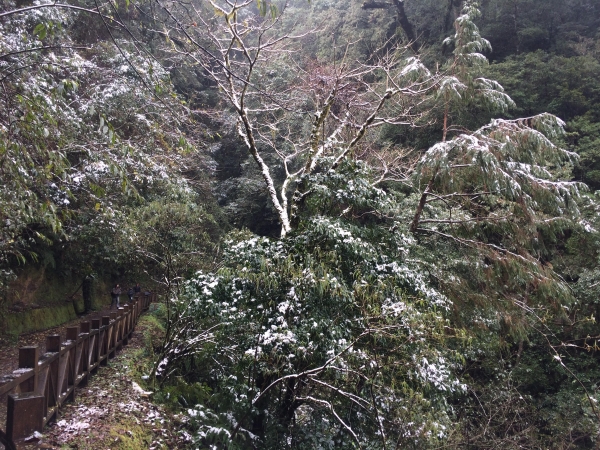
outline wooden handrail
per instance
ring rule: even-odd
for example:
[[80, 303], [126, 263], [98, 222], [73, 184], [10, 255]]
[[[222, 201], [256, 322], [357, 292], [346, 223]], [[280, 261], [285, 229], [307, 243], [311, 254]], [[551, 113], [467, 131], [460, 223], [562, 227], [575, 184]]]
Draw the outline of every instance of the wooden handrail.
[[100, 365], [105, 365], [128, 343], [142, 312], [148, 309], [151, 302], [156, 300], [156, 294], [139, 295], [134, 298], [131, 304], [127, 304], [108, 315], [67, 328], [66, 341], [61, 343], [61, 335], [50, 335], [46, 337], [45, 353], [40, 355], [40, 347], [23, 347], [19, 349], [19, 368], [11, 374], [0, 377], [0, 396], [7, 394], [7, 414], [6, 433], [0, 429], [0, 443], [9, 448], [18, 448], [21, 442], [36, 431], [41, 432], [44, 426], [55, 419], [62, 404], [75, 399], [76, 391], [79, 386], [84, 386]]

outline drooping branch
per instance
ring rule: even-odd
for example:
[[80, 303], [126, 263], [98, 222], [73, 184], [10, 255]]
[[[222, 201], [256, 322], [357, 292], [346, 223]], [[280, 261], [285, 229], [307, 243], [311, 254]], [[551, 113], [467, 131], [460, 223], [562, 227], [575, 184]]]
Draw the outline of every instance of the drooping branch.
[[48, 3], [46, 4], [36, 5], [0, 13], [0, 18], [33, 10], [45, 8], [61, 8], [70, 9], [93, 14], [99, 15], [105, 19], [117, 24], [122, 27], [124, 25], [113, 18], [109, 16], [102, 14], [99, 9], [90, 9], [77, 6], [73, 5], [56, 3]]
[[16, 55], [33, 52], [46, 50], [51, 49], [68, 49], [85, 50], [89, 50], [92, 48], [88, 46], [81, 46], [59, 45], [50, 45], [46, 46], [33, 47], [23, 50], [6, 53], [0, 55], [0, 59], [5, 58]]

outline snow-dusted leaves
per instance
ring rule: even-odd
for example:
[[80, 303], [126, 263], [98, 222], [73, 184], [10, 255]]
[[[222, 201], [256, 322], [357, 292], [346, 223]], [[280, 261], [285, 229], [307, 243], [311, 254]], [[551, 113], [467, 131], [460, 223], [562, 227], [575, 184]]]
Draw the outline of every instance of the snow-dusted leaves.
[[576, 159], [576, 155], [557, 146], [549, 139], [561, 135], [563, 123], [548, 113], [526, 119], [512, 120], [497, 119], [471, 134], [462, 134], [447, 142], [440, 142], [429, 149], [420, 160], [415, 176], [415, 183], [423, 189], [433, 177], [432, 191], [439, 195], [469, 193], [482, 196], [491, 195], [524, 205], [531, 216], [544, 213], [555, 215], [569, 214], [573, 216], [578, 213], [576, 201], [581, 189], [586, 189], [583, 184], [560, 179]]
[[460, 388], [453, 371], [458, 363], [454, 354], [438, 344], [443, 341], [444, 312], [450, 302], [432, 286], [419, 264], [406, 258], [415, 242], [410, 236], [397, 237], [391, 256], [386, 257], [383, 242], [369, 238], [369, 233], [345, 222], [317, 216], [304, 231], [282, 240], [236, 235], [226, 245], [224, 267], [217, 273], [198, 273], [187, 284], [184, 295], [176, 301], [180, 319], [189, 323], [178, 339], [183, 347], [202, 333], [211, 335], [194, 354], [193, 359], [179, 360], [174, 353], [164, 361], [161, 373], [177, 373], [194, 366], [194, 377], [211, 387], [211, 400], [188, 411], [197, 427], [196, 441], [203, 444], [237, 445], [247, 438], [255, 439], [264, 448], [287, 448], [291, 442], [301, 442], [308, 448], [316, 442], [329, 442], [337, 448], [382, 441], [384, 435], [393, 440], [438, 439], [449, 424], [445, 413], [447, 398]]

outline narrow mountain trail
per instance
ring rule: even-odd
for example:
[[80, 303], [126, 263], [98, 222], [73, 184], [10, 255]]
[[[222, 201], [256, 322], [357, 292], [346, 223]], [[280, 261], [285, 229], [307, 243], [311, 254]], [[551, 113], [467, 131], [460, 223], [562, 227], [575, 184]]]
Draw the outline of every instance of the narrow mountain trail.
[[[28, 333], [21, 334], [14, 340], [7, 336], [0, 336], [0, 376], [9, 374], [18, 369], [19, 348], [30, 346], [39, 346], [42, 353], [45, 349], [46, 337], [52, 335], [60, 335], [63, 342], [66, 340], [66, 328], [75, 326], [82, 322], [87, 321], [110, 314], [109, 304], [101, 310], [95, 311], [88, 314], [80, 316], [73, 320], [52, 328]], [[6, 395], [0, 395], [0, 428], [4, 429], [6, 422], [6, 406], [7, 400]]]
[[[101, 367], [86, 386], [78, 390], [75, 401], [64, 405], [55, 422], [45, 428], [42, 434], [34, 434], [25, 449], [70, 449], [101, 450], [184, 449], [189, 447], [189, 436], [185, 430], [185, 421], [162, 406], [152, 403], [152, 394], [140, 386], [142, 377], [147, 369], [150, 359], [145, 356], [145, 339], [155, 325], [145, 314], [140, 320], [128, 344], [107, 366]], [[57, 329], [43, 331], [43, 337], [53, 333], [60, 333], [61, 328], [74, 325], [86, 317]], [[32, 335], [24, 338], [27, 343], [19, 342], [19, 346], [27, 345], [34, 339]], [[8, 367], [8, 362], [3, 361], [3, 368]], [[2, 360], [6, 356], [3, 351]]]
[[56, 422], [46, 430], [37, 448], [47, 448], [110, 449], [177, 449], [186, 447], [187, 433], [179, 430], [183, 424], [178, 417], [171, 414], [161, 406], [152, 403], [150, 395], [136, 383], [135, 378], [141, 376], [139, 362], [144, 351], [144, 333], [151, 325], [142, 318], [139, 323], [128, 346], [106, 367], [102, 367], [92, 379], [88, 386], [82, 389], [80, 394], [74, 403], [68, 404]]

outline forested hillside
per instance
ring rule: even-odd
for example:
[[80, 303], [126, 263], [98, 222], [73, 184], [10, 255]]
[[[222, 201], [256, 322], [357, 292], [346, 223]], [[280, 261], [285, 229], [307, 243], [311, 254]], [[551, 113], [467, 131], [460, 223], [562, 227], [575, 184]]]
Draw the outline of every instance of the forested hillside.
[[45, 273], [44, 282], [76, 287], [86, 277], [101, 283], [140, 279], [163, 294], [161, 336], [148, 382], [157, 392], [155, 397], [183, 415], [193, 448], [354, 448], [591, 449], [600, 446], [598, 339], [600, 308], [600, 216], [600, 1], [462, 0], [292, 0], [288, 1], [166, 0], [79, 1], [63, 3], [0, 0], [0, 310], [5, 318], [35, 307], [20, 297], [32, 273]]

